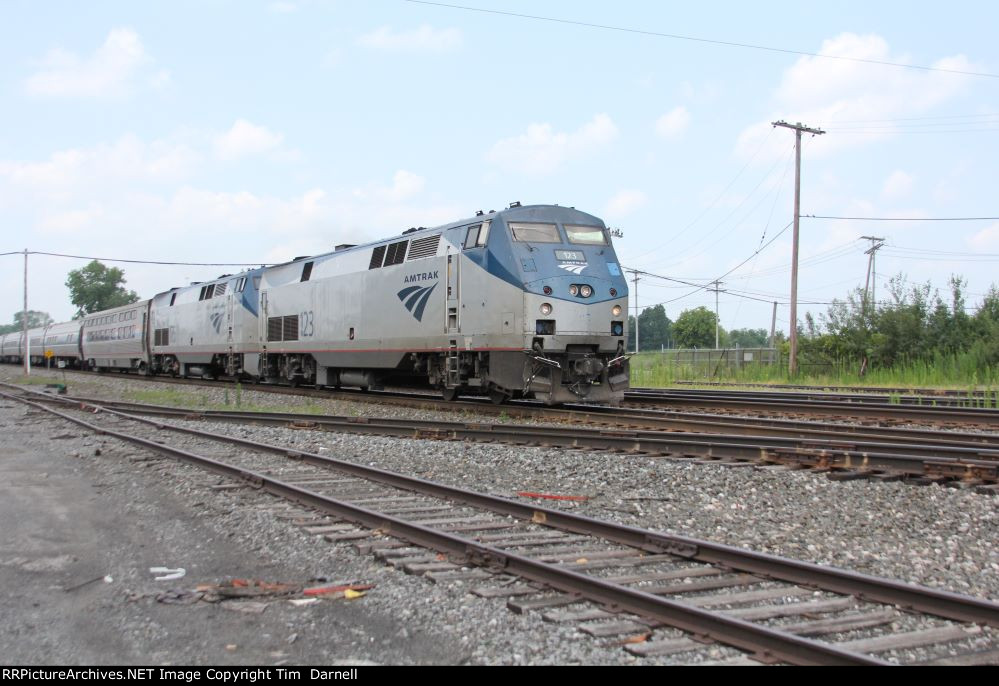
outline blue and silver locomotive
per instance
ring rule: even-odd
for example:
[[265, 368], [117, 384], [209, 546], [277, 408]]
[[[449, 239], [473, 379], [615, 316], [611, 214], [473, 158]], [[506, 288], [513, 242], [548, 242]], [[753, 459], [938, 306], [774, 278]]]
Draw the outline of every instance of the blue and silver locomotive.
[[[488, 395], [497, 403], [511, 397], [533, 397], [550, 404], [581, 401], [617, 403], [628, 386], [627, 335], [627, 285], [602, 220], [569, 207], [513, 205], [502, 212], [478, 213], [475, 217], [436, 228], [410, 229], [398, 237], [363, 245], [338, 246], [336, 251], [168, 291], [130, 307], [139, 309], [128, 322], [140, 325], [127, 340], [128, 354], [115, 356], [103, 339], [100, 356], [89, 355], [86, 331], [80, 338], [80, 358], [87, 364], [190, 376], [232, 376], [277, 383], [374, 388], [389, 384], [428, 384], [450, 399], [460, 394]], [[86, 321], [107, 319], [102, 313], [94, 313]], [[142, 349], [136, 352], [136, 330]]]

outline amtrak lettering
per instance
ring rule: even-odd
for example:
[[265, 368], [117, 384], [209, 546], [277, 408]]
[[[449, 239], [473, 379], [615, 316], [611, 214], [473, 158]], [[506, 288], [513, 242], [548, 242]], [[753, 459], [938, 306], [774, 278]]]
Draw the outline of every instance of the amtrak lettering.
[[[422, 321], [422, 317], [426, 306], [431, 294], [439, 283], [438, 281], [431, 286], [427, 287], [413, 286], [406, 287], [397, 293], [398, 298], [402, 301], [407, 310], [409, 310], [417, 321]], [[406, 276], [406, 282], [414, 280], [411, 276]], [[420, 276], [429, 276], [422, 273]], [[436, 272], [431, 273], [436, 275]]]
[[433, 272], [419, 273], [408, 275], [404, 278], [404, 283], [410, 283], [419, 281], [438, 280], [438, 271]]

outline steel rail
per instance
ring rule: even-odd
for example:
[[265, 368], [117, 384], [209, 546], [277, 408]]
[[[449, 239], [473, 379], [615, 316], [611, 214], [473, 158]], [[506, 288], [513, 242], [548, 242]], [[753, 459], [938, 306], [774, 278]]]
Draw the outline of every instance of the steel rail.
[[743, 396], [708, 395], [665, 391], [658, 393], [646, 393], [626, 392], [624, 402], [645, 405], [686, 405], [720, 407], [746, 410], [868, 417], [913, 421], [950, 422], [973, 423], [979, 425], [999, 426], [999, 410], [988, 408], [969, 408], [898, 405], [883, 403], [858, 403], [809, 400], [805, 397], [785, 400], [747, 399], [748, 393]]
[[650, 552], [671, 554], [705, 563], [723, 565], [733, 569], [799, 585], [856, 596], [950, 619], [999, 627], [999, 603], [811, 563], [774, 556], [698, 539], [661, 532], [655, 532], [534, 505], [527, 505], [509, 499], [433, 482], [377, 468], [284, 447], [157, 422], [114, 410], [102, 410], [152, 426], [278, 454], [343, 471], [363, 478], [476, 506], [521, 519], [529, 520], [567, 531], [591, 535]]
[[[396, 537], [494, 569], [501, 570], [622, 611], [631, 612], [722, 643], [749, 651], [765, 660], [776, 660], [805, 665], [888, 665], [883, 660], [706, 610], [619, 585], [434, 529], [314, 492], [253, 471], [235, 467], [195, 453], [92, 424], [27, 399], [0, 392], [2, 396], [53, 414], [103, 435], [110, 436], [187, 462], [225, 476], [239, 479], [258, 489], [374, 529], [382, 530]], [[375, 469], [390, 480], [419, 481]], [[422, 482], [422, 492], [438, 491], [441, 485]], [[254, 444], [254, 448], [281, 452], [280, 447]], [[464, 495], [466, 501], [471, 492], [443, 487], [445, 491], [454, 491]], [[217, 441], [224, 437], [189, 431]], [[108, 411], [130, 419], [139, 419], [117, 411]], [[351, 464], [350, 474], [360, 466]], [[316, 455], [308, 455], [325, 461], [330, 460]], [[231, 440], [235, 443], [249, 443], [241, 440]]]
[[[761, 389], [765, 392], [775, 389], [779, 392], [807, 392], [811, 391], [835, 397], [851, 396], [860, 398], [867, 397], [873, 398], [879, 396], [883, 399], [893, 397], [903, 403], [927, 401], [964, 402], [991, 401], [999, 397], [999, 392], [981, 389], [962, 390], [958, 389], [942, 389], [911, 387], [846, 386], [826, 385], [771, 384], [744, 382], [720, 382], [685, 380], [680, 380], [673, 383], [680, 386], [741, 387]], [[632, 387], [634, 391], [657, 390], [661, 389]]]
[[[723, 402], [716, 398], [696, 402], [693, 398], [683, 399], [683, 392], [673, 394], [678, 400], [662, 400], [662, 394], [671, 392], [660, 389], [658, 398], [639, 391], [626, 393], [626, 402], [634, 402], [642, 407], [616, 407], [582, 404], [567, 404], [555, 409], [534, 401], [516, 400], [497, 406], [483, 398], [446, 401], [434, 394], [391, 391], [371, 391], [262, 384], [246, 384], [246, 390], [283, 395], [302, 396], [326, 399], [427, 408], [448, 412], [470, 410], [485, 414], [543, 417], [567, 421], [592, 421], [596, 415], [610, 422], [627, 425], [643, 424], [655, 429], [666, 420], [692, 423], [700, 420], [732, 422], [733, 415], [695, 413], [669, 409], [647, 409], [648, 405], [671, 405], [681, 404], [739, 409], [756, 412], [758, 416], [737, 416], [740, 423], [772, 427], [773, 433], [778, 434], [783, 429], [793, 430], [802, 421], [764, 416], [768, 414], [818, 414], [827, 416], [887, 419], [898, 421], [963, 422], [999, 427], [999, 410], [989, 419], [988, 410], [981, 410], [968, 416], [943, 415], [949, 411], [962, 412], [956, 408], [922, 406], [911, 408], [895, 405], [876, 405], [864, 407], [859, 403], [780, 403], [740, 399]], [[211, 381], [202, 379], [146, 376], [141, 380], [168, 384], [216, 387], [220, 384], [238, 384], [236, 380], [222, 379]], [[929, 430], [903, 428], [895, 430], [909, 432], [916, 440], [923, 441]], [[840, 424], [837, 430], [843, 433], [854, 433], [862, 428]], [[989, 437], [981, 434], [965, 434], [967, 442], [980, 435], [980, 442], [989, 442]], [[91, 376], [89, 372], [68, 370], [72, 373]], [[140, 379], [134, 375], [125, 375], [130, 379]]]
[[823, 469], [866, 470], [884, 469], [919, 477], [952, 478], [981, 481], [999, 481], [999, 450], [869, 442], [863, 443], [832, 439], [794, 439], [722, 434], [611, 430], [576, 427], [571, 428], [369, 417], [320, 416], [309, 414], [197, 410], [64, 397], [46, 396], [47, 400], [70, 401], [146, 415], [185, 419], [285, 426], [293, 428], [428, 439], [526, 444], [573, 449], [613, 450], [627, 453], [677, 455], [764, 462], [795, 463]]
[[[581, 422], [627, 427], [630, 430], [652, 429], [679, 432], [779, 437], [829, 439], [841, 442], [847, 441], [846, 436], [855, 441], [917, 445], [925, 448], [931, 446], [947, 449], [960, 446], [976, 450], [999, 450], [999, 435], [891, 427], [872, 427], [837, 423], [825, 424], [813, 421], [791, 420], [648, 410], [621, 411], [617, 408], [592, 408], [586, 411], [544, 408], [535, 411], [507, 413], [520, 417], [540, 417], [567, 422]], [[117, 407], [151, 407], [147, 404], [73, 396], [81, 401], [114, 402]], [[476, 408], [483, 414], [498, 414], [506, 411], [491, 404], [475, 403]], [[209, 410], [191, 410], [202, 412]]]

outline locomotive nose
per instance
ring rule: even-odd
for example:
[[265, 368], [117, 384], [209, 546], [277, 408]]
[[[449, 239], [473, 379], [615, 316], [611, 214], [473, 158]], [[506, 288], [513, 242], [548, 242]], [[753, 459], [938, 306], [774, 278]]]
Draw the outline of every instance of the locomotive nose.
[[574, 370], [577, 375], [588, 378], [595, 378], [600, 375], [604, 368], [604, 363], [598, 359], [591, 356], [586, 358], [578, 359], [574, 361]]

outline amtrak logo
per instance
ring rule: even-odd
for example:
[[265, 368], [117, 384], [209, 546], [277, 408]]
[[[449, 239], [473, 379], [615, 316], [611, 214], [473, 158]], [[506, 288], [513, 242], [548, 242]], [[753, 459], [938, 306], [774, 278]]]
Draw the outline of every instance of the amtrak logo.
[[563, 269], [572, 273], [578, 275], [585, 269], [587, 265], [585, 264], [559, 264], [558, 266]]
[[406, 287], [397, 293], [399, 299], [412, 314], [417, 321], [422, 321], [423, 314], [431, 294], [439, 282], [435, 282], [432, 286], [427, 287], [413, 286]]
[[210, 320], [213, 327], [216, 333], [220, 333], [221, 323], [224, 316], [222, 312], [216, 312], [210, 315]]

